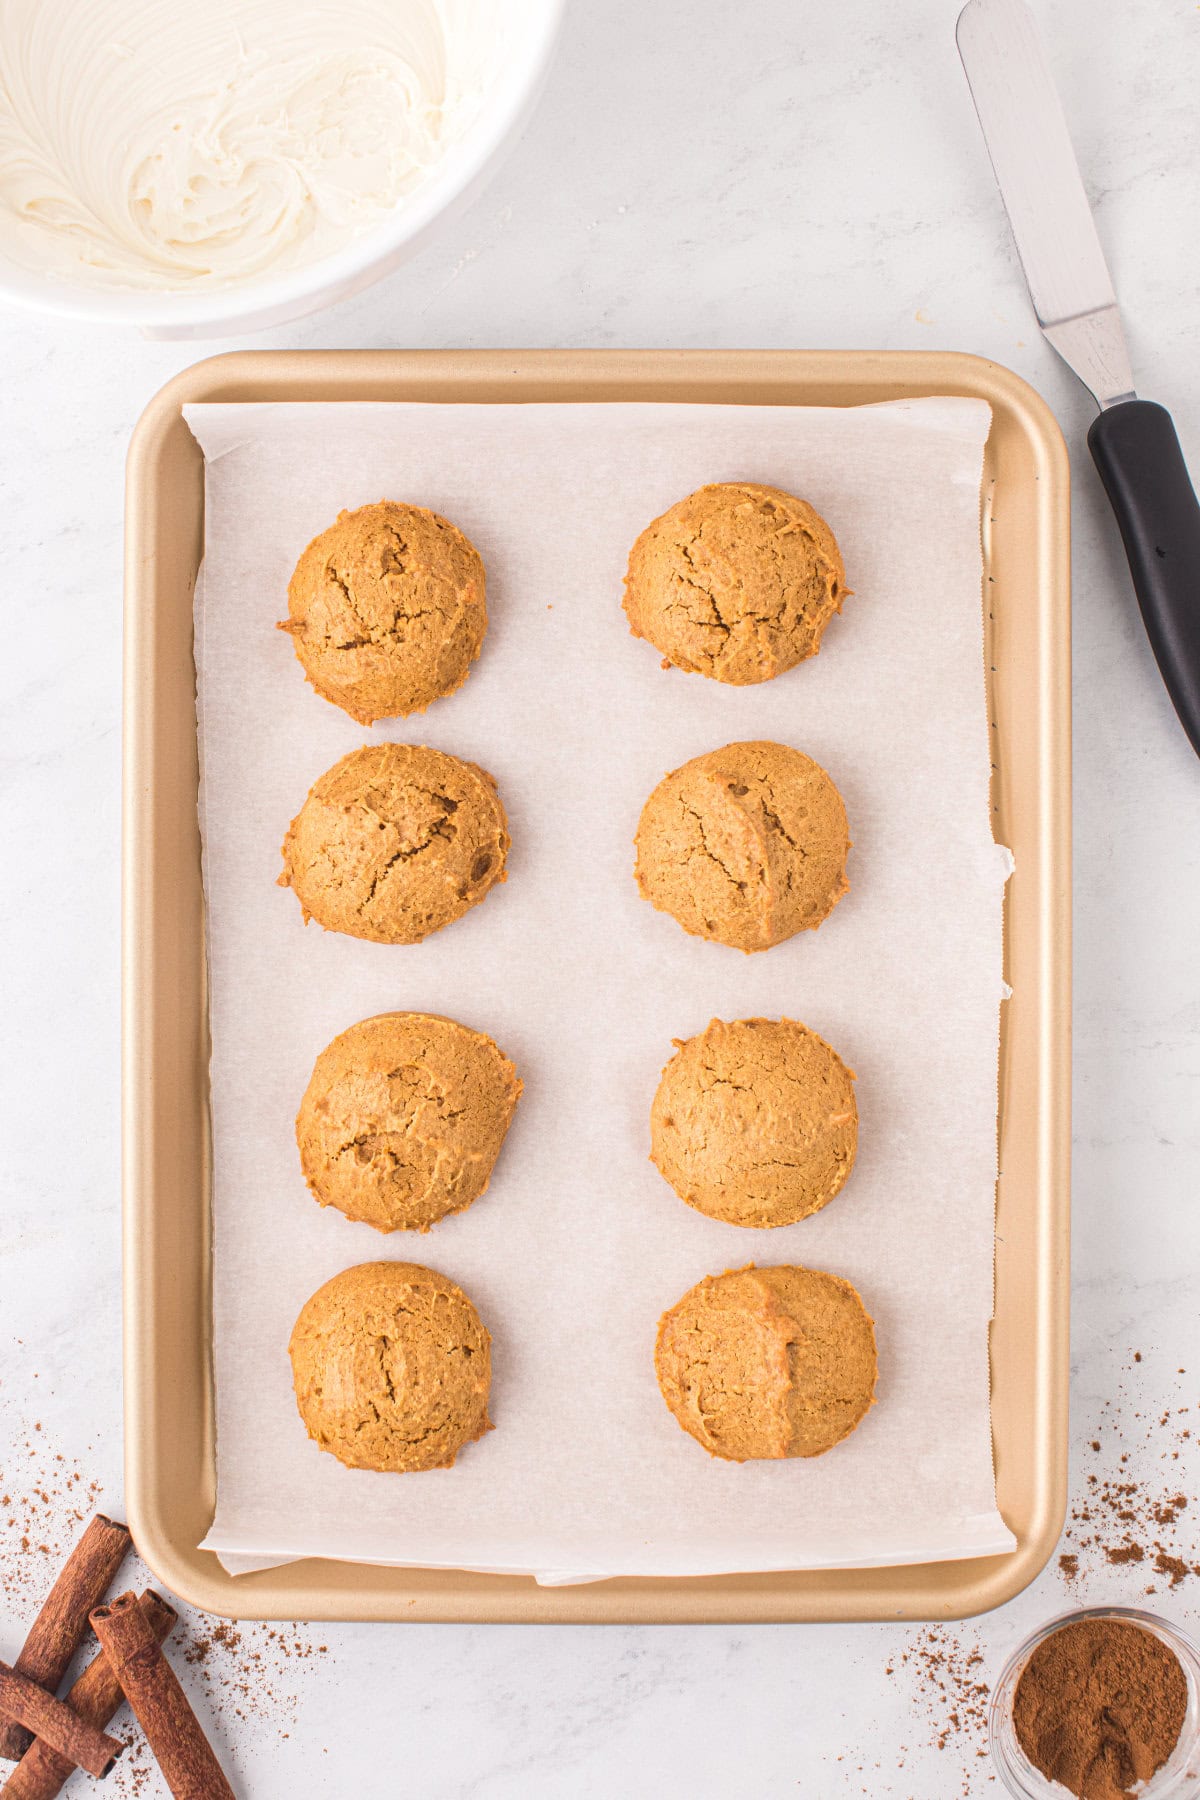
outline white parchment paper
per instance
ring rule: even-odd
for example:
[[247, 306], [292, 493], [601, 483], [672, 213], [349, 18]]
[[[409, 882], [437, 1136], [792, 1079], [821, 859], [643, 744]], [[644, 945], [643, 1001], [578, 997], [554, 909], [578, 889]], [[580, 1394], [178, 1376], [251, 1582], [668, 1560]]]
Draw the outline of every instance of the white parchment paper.
[[[989, 409], [967, 399], [929, 399], [851, 410], [660, 405], [241, 405], [186, 409], [206, 456], [206, 555], [195, 607], [211, 1004], [218, 1509], [206, 1542], [234, 1570], [306, 1555], [537, 1574], [543, 1580], [880, 1564], [1001, 1552], [1015, 1543], [994, 1505], [988, 1375], [1004, 853], [991, 840], [978, 494]], [[517, 1064], [526, 1089], [488, 1194], [429, 1233], [382, 1236], [312, 1202], [300, 1173], [292, 1122], [315, 1056], [355, 1020], [388, 1009], [436, 1010], [490, 1033]], [[658, 1315], [703, 1274], [750, 1262], [804, 1262], [851, 1278], [877, 1321], [879, 1402], [853, 1436], [822, 1459], [736, 1466], [709, 1459], [668, 1414], [655, 1384], [651, 1352]], [[514, 838], [507, 882], [464, 919], [416, 947], [377, 946], [303, 927], [294, 895], [275, 886], [284, 831], [317, 775], [371, 736], [425, 742], [480, 762], [497, 777]], [[752, 736], [778, 739], [812, 754], [838, 781], [852, 822], [851, 892], [821, 929], [754, 957], [690, 938], [636, 894], [631, 841], [643, 799], [665, 771], [710, 748]], [[775, 1232], [737, 1230], [684, 1207], [647, 1160], [649, 1103], [675, 1037], [750, 1014], [797, 1016], [827, 1037], [858, 1072], [859, 1162], [844, 1193], [816, 1218]], [[347, 1470], [308, 1442], [293, 1401], [286, 1341], [300, 1305], [335, 1271], [377, 1257], [423, 1260], [464, 1285], [494, 1336], [493, 1431], [448, 1471], [397, 1477]], [[853, 593], [817, 659], [764, 686], [736, 689], [670, 670], [628, 632], [619, 599], [628, 547], [648, 521], [702, 482], [739, 478], [770, 482], [810, 498], [838, 533]], [[490, 628], [481, 659], [463, 690], [420, 717], [363, 730], [307, 687], [287, 636], [274, 630], [297, 554], [340, 510], [386, 496], [428, 504], [461, 525], [485, 558]]]

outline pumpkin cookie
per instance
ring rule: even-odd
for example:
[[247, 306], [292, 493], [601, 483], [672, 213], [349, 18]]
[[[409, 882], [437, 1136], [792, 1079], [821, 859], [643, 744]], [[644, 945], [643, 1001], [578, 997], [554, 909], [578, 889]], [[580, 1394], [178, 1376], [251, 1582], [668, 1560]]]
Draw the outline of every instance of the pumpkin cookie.
[[510, 844], [506, 816], [492, 777], [476, 765], [424, 746], [384, 743], [352, 751], [318, 779], [290, 827], [282, 848], [284, 868], [277, 884], [294, 889], [306, 922], [313, 917], [326, 929], [382, 943], [415, 943], [464, 914], [505, 877], [505, 860]]
[[310, 1438], [348, 1467], [389, 1472], [411, 1472], [452, 1467], [459, 1450], [492, 1428], [486, 1412], [491, 1378], [490, 1337], [469, 1298], [449, 1279], [421, 1265], [381, 1261], [354, 1266], [325, 1283], [303, 1306], [288, 1344], [297, 1404]]
[[288, 1344], [295, 1397], [310, 1438], [350, 1468], [400, 1472], [450, 1468], [462, 1447], [491, 1430], [487, 1397], [491, 1382], [491, 1338], [461, 1287], [415, 1262], [362, 1262], [317, 1289], [301, 1310]]
[[818, 927], [846, 891], [845, 863], [850, 846], [845, 808], [834, 782], [818, 764], [794, 749], [766, 740], [731, 744], [698, 757], [663, 778], [644, 805], [637, 833], [635, 877], [642, 895], [658, 910], [671, 914], [686, 931], [749, 952], [765, 950], [799, 932]]
[[703, 1279], [660, 1319], [655, 1356], [656, 1374], [664, 1400], [682, 1428], [714, 1456], [737, 1462], [822, 1455], [852, 1432], [872, 1405], [878, 1368], [873, 1323], [852, 1283], [826, 1272], [788, 1265], [764, 1268], [750, 1266]]
[[479, 554], [460, 530], [442, 516], [418, 506], [385, 501], [340, 513], [336, 521], [309, 544], [298, 561], [288, 587], [289, 618], [278, 627], [291, 634], [296, 654], [316, 692], [361, 723], [418, 712], [461, 686], [481, 648], [487, 625], [484, 568]]
[[409, 1229], [425, 1231], [442, 1216], [465, 1209], [485, 1191], [523, 1087], [514, 1068], [489, 1037], [437, 1015], [401, 1012], [381, 1015], [359, 1022], [333, 1040], [319, 1055], [296, 1120], [296, 1137], [306, 1183], [318, 1202], [384, 1232]]
[[665, 1067], [651, 1109], [651, 1159], [682, 1200], [709, 1216], [741, 1227], [768, 1228], [792, 1224], [823, 1208], [843, 1187], [853, 1166], [857, 1141], [857, 1113], [852, 1072], [825, 1041], [799, 1021], [753, 1018], [727, 1023], [714, 1019], [698, 1037], [677, 1041], [678, 1053]]
[[824, 629], [847, 595], [842, 558], [832, 530], [808, 503], [774, 487], [745, 482], [707, 485], [679, 502], [645, 529], [631, 549], [623, 602], [633, 635], [647, 639], [664, 656], [664, 664], [739, 686], [766, 681], [818, 652]]

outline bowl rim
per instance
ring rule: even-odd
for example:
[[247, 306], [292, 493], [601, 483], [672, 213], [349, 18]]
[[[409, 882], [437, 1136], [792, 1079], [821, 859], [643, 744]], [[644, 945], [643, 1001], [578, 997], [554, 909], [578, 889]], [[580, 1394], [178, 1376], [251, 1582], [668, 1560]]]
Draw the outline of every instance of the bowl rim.
[[0, 304], [57, 317], [183, 334], [194, 328], [251, 329], [257, 319], [294, 317], [356, 290], [385, 272], [392, 262], [472, 185], [524, 119], [545, 78], [567, 0], [528, 0], [531, 15], [514, 59], [487, 91], [481, 111], [463, 139], [450, 150], [431, 178], [371, 230], [327, 254], [276, 275], [269, 274], [226, 286], [193, 291], [102, 288], [58, 279], [0, 257]]

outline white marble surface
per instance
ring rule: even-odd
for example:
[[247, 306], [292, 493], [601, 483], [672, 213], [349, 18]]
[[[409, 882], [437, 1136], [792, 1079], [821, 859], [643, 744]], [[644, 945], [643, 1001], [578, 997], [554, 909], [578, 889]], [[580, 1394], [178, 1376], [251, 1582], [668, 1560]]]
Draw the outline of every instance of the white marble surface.
[[[747, 12], [702, 0], [576, 2], [546, 100], [523, 141], [484, 196], [387, 284], [268, 341], [290, 345], [939, 346], [981, 352], [1013, 366], [1047, 395], [1075, 455], [1076, 1107], [1072, 1494], [1084, 1495], [1088, 1470], [1124, 1471], [1146, 1497], [1200, 1489], [1195, 1446], [1163, 1412], [1191, 1402], [1200, 1266], [1200, 773], [1159, 684], [1085, 448], [1090, 402], [1036, 335], [953, 49], [953, 3], [766, 0]], [[0, 899], [3, 1041], [0, 1279], [0, 1654], [12, 1657], [36, 1581], [4, 1560], [47, 1491], [47, 1539], [65, 1528], [59, 1492], [77, 1465], [120, 1507], [117, 1074], [119, 689], [122, 461], [130, 426], [161, 381], [199, 353], [16, 315], [1, 316], [0, 545], [3, 551], [0, 764], [5, 853]], [[595, 1797], [877, 1796], [924, 1800], [988, 1791], [978, 1733], [966, 1728], [933, 1747], [949, 1711], [902, 1656], [919, 1634], [896, 1626], [690, 1630], [330, 1627], [297, 1636], [304, 1658], [255, 1633], [235, 1652], [216, 1647], [194, 1689], [248, 1796], [420, 1794], [424, 1800]], [[1200, 360], [1194, 348], [1200, 11], [1177, 0], [1042, 0], [1045, 28], [1123, 304], [1140, 390], [1171, 405], [1194, 469], [1200, 469]], [[985, 1681], [1020, 1635], [1072, 1598], [1057, 1565], [1014, 1605], [951, 1634]], [[1153, 1571], [1083, 1551], [1086, 1596], [1136, 1603]], [[255, 1647], [273, 1671], [268, 1696], [249, 1707], [233, 1690]], [[1200, 1577], [1148, 1602], [1196, 1623]], [[1170, 1541], [1195, 1562], [1200, 1499]]]

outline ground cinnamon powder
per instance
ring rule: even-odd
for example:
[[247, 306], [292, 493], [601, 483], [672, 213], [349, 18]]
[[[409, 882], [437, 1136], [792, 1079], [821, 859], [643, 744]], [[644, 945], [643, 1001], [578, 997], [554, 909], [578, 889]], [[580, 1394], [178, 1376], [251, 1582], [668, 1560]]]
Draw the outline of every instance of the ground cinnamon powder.
[[1057, 1781], [1082, 1800], [1126, 1800], [1138, 1782], [1147, 1782], [1169, 1757], [1178, 1740], [1187, 1709], [1187, 1681], [1178, 1658], [1160, 1639], [1138, 1626], [1124, 1621], [1084, 1619], [1058, 1629], [1033, 1652], [1018, 1681], [1012, 1714], [1017, 1737], [1029, 1760], [1050, 1780]]

